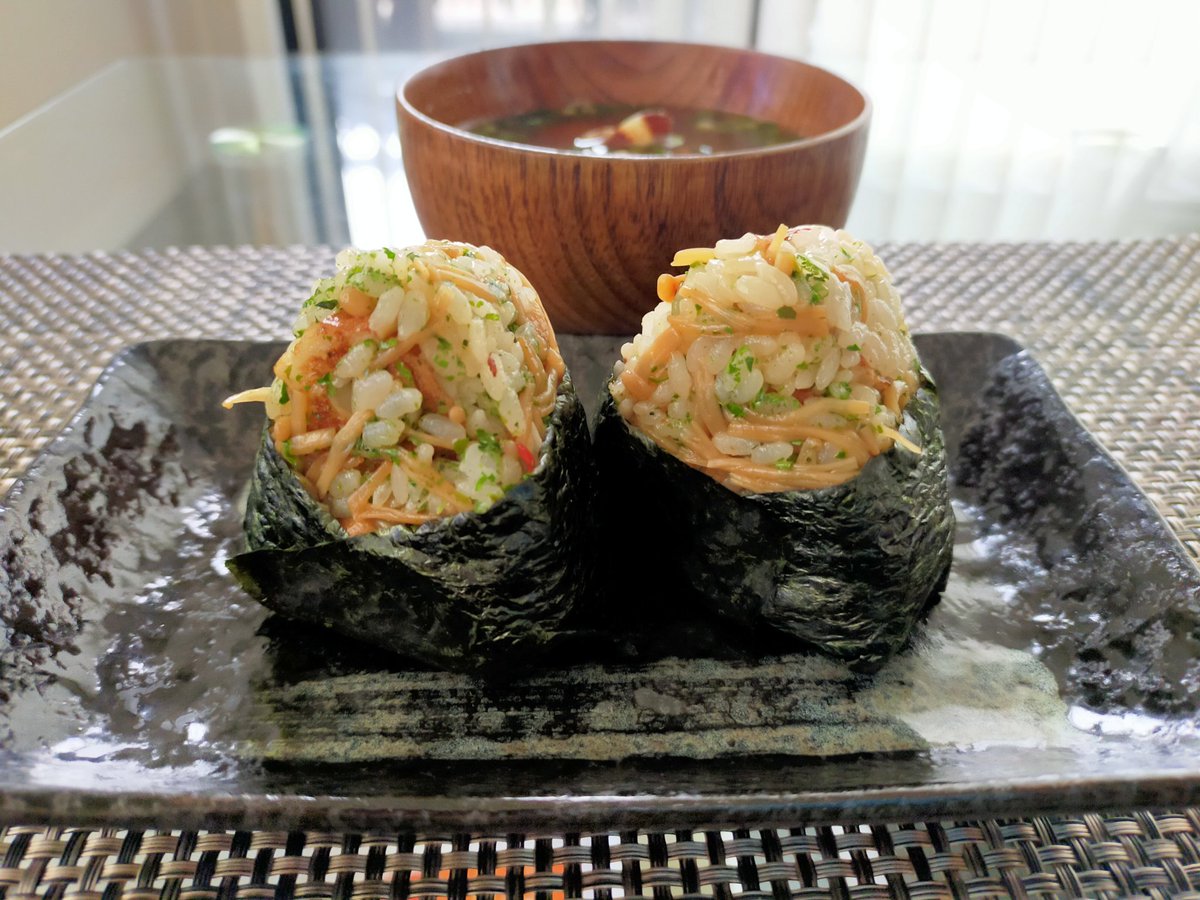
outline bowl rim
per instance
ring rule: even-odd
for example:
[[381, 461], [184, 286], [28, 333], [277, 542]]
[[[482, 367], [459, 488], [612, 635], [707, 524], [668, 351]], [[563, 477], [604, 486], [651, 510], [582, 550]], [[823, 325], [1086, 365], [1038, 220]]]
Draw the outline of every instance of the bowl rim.
[[[428, 127], [457, 139], [517, 154], [574, 161], [586, 165], [604, 164], [619, 165], [655, 160], [659, 165], [693, 163], [698, 160], [720, 160], [784, 154], [838, 140], [868, 124], [873, 111], [870, 98], [852, 81], [828, 69], [800, 60], [748, 48], [692, 42], [627, 39], [570, 39], [561, 41], [545, 41], [502, 46], [460, 54], [434, 62], [407, 77], [396, 90], [396, 102], [400, 111]], [[709, 154], [645, 154], [625, 153], [610, 155], [597, 155], [535, 145], [518, 143], [480, 135], [442, 121], [421, 111], [407, 97], [409, 86], [434, 70], [474, 58], [550, 46], [607, 46], [652, 45], [665, 48], [708, 49], [764, 58], [822, 73], [839, 81], [862, 100], [863, 108], [852, 119], [836, 128], [814, 135], [767, 146]]]

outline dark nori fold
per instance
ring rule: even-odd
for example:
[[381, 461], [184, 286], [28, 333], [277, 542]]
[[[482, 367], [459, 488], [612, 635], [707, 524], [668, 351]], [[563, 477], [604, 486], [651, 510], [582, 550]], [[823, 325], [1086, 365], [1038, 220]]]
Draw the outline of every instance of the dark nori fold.
[[465, 513], [412, 528], [402, 526], [350, 539], [327, 511], [306, 492], [264, 431], [252, 478], [245, 519], [248, 551], [230, 559], [227, 564], [243, 587], [267, 607], [291, 618], [324, 625], [344, 634], [444, 669], [500, 675], [521, 669], [572, 628], [572, 619], [591, 585], [594, 476], [585, 413], [568, 376], [560, 387], [535, 471], [484, 513]]
[[699, 602], [726, 620], [754, 630], [779, 633], [850, 664], [858, 672], [873, 672], [903, 646], [923, 611], [945, 585], [953, 547], [954, 527], [936, 389], [927, 376], [906, 408], [900, 431], [924, 449], [919, 456], [897, 447], [870, 460], [854, 480], [826, 489], [740, 495], [666, 452], [621, 417], [606, 389], [595, 436], [610, 529], [620, 527], [628, 545], [652, 554], [659, 571], [652, 589], [657, 602], [686, 615], [687, 604]]

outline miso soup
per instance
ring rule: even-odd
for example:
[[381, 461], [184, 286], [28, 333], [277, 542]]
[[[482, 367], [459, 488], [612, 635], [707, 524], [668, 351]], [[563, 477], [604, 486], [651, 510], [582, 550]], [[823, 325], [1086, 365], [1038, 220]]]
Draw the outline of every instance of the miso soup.
[[707, 155], [755, 149], [796, 140], [802, 136], [775, 123], [748, 116], [715, 110], [586, 103], [580, 102], [555, 110], [543, 110], [517, 115], [466, 123], [461, 127], [479, 135], [510, 142], [595, 155], [646, 154], [675, 155], [696, 154]]

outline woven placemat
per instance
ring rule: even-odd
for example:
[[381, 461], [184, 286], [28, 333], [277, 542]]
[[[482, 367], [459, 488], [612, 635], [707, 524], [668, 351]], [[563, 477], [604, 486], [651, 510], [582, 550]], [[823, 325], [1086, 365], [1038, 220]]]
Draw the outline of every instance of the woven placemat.
[[[1200, 896], [1200, 812], [1169, 814], [875, 826], [862, 824], [786, 830], [535, 836], [377, 836], [243, 832], [147, 832], [9, 827], [0, 834], [0, 893], [5, 897], [416, 897], [538, 894], [543, 897], [718, 896], [970, 897], [1026, 894]], [[1200, 235], [1181, 239], [1084, 244], [894, 245], [879, 248], [901, 285], [913, 330], [983, 330], [1007, 333], [1030, 348], [1073, 410], [1151, 497], [1194, 557], [1200, 554], [1200, 378]], [[0, 257], [0, 310], [11, 324], [0, 354], [0, 492], [5, 491], [77, 409], [101, 370], [123, 345], [165, 337], [284, 338], [310, 283], [332, 267], [328, 248], [190, 248], [166, 251], [61, 257]]]
[[469, 897], [608, 898], [739, 897], [949, 898], [1052, 896], [1121, 897], [1200, 897], [1200, 816], [1192, 813], [1009, 821], [921, 823], [897, 826], [847, 826], [703, 832], [477, 836], [334, 835], [313, 833], [136, 831], [8, 828], [0, 836], [0, 888], [7, 900], [22, 898], [344, 898]]

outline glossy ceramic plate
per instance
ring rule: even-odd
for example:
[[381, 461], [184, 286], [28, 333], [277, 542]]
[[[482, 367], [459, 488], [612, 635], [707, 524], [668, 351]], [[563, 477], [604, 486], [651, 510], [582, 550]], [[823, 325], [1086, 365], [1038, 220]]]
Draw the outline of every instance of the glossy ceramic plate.
[[[9, 821], [185, 827], [450, 828], [640, 827], [1009, 813], [1200, 802], [1200, 574], [1153, 507], [1067, 411], [1036, 363], [1009, 338], [984, 334], [933, 334], [917, 339], [922, 357], [940, 384], [959, 532], [950, 583], [907, 650], [871, 679], [857, 678], [826, 659], [798, 654], [758, 658], [727, 646], [710, 623], [677, 623], [636, 652], [614, 655], [613, 646], [576, 647], [550, 671], [503, 687], [432, 671], [276, 618], [240, 593], [223, 564], [240, 547], [240, 508], [259, 434], [261, 410], [219, 408], [224, 395], [265, 381], [279, 344], [169, 341], [131, 347], [110, 366], [78, 416], [12, 490], [0, 516], [0, 615], [8, 640], [0, 661], [0, 813]], [[620, 340], [567, 337], [562, 347], [585, 399], [595, 399]]]

